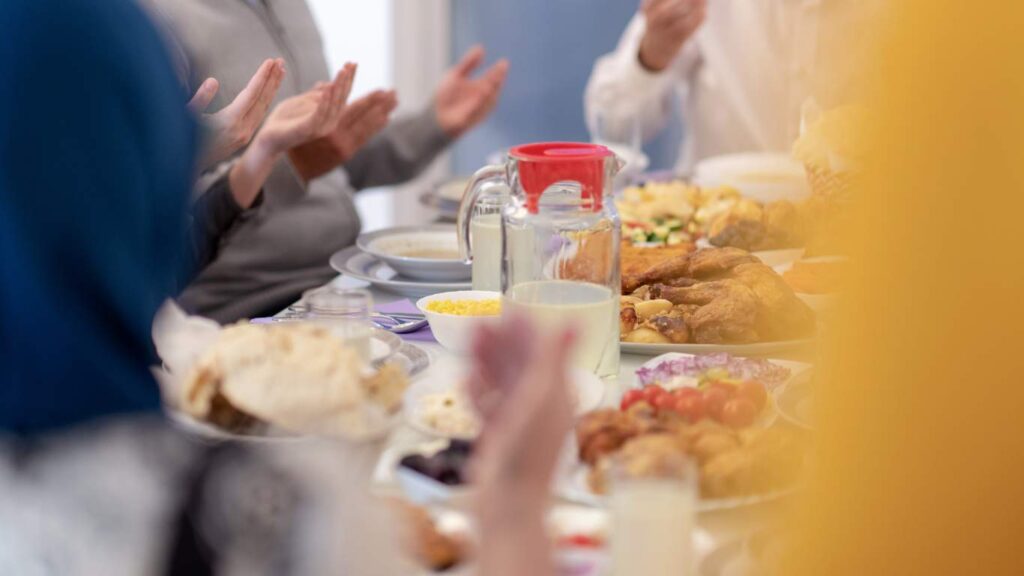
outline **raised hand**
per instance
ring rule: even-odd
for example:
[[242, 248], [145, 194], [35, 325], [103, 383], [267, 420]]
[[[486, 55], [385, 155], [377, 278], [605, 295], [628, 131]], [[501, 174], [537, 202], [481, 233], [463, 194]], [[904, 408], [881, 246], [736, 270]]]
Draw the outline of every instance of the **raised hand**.
[[330, 84], [319, 84], [308, 92], [282, 101], [271, 113], [239, 161], [233, 166], [229, 177], [232, 191], [239, 206], [246, 209], [252, 205], [276, 162], [290, 150], [331, 133], [336, 129], [344, 110], [344, 104], [351, 90], [355, 71], [354, 66], [346, 66]]
[[476, 78], [472, 78], [472, 74], [484, 60], [485, 52], [480, 45], [469, 50], [458, 64], [447, 72], [438, 87], [435, 96], [435, 110], [438, 123], [447, 135], [455, 139], [487, 117], [496, 105], [508, 73], [509, 65], [505, 59], [501, 60]]
[[707, 0], [644, 0], [640, 9], [646, 20], [646, 30], [640, 44], [638, 57], [641, 64], [650, 71], [661, 71], [669, 66], [687, 40], [695, 33], [706, 17]]
[[208, 78], [202, 83], [193, 97], [187, 106], [192, 113], [196, 115], [202, 114], [209, 107], [219, 90], [219, 82], [213, 78]]
[[[332, 132], [289, 151], [289, 156], [294, 167], [306, 181], [311, 181], [331, 171], [349, 161], [367, 142], [387, 125], [390, 115], [397, 106], [397, 97], [393, 91], [376, 91], [349, 104], [347, 91], [344, 100], [339, 102], [337, 112], [341, 114], [336, 127]], [[345, 69], [350, 69], [354, 77], [356, 69], [355, 64], [347, 64]]]
[[538, 333], [523, 317], [512, 317], [498, 327], [480, 329], [474, 347], [474, 369], [470, 380], [469, 392], [484, 424], [471, 464], [472, 480], [478, 491], [476, 510], [481, 535], [479, 555], [480, 573], [495, 576], [526, 574], [541, 576], [554, 574], [549, 539], [544, 528], [544, 518], [551, 482], [566, 436], [572, 425], [572, 410], [568, 387], [567, 367], [575, 339], [573, 332]]
[[574, 333], [569, 329], [549, 334], [538, 332], [522, 317], [512, 317], [498, 327], [481, 329], [474, 344], [474, 367], [469, 384], [469, 394], [484, 423], [476, 458], [472, 469], [475, 481], [483, 491], [512, 492], [504, 494], [500, 500], [507, 502], [515, 494], [521, 500], [540, 505], [546, 502], [550, 479], [567, 433], [572, 426], [572, 413], [567, 376], [569, 356], [575, 341]]
[[[248, 144], [265, 118], [285, 75], [285, 65], [282, 59], [264, 61], [248, 84], [229, 105], [217, 112], [205, 116], [218, 132], [213, 142], [206, 152], [205, 160], [207, 164], [212, 164], [228, 158]], [[219, 87], [216, 79], [209, 79], [202, 84], [189, 105], [192, 110], [197, 113], [204, 111], [212, 101]]]

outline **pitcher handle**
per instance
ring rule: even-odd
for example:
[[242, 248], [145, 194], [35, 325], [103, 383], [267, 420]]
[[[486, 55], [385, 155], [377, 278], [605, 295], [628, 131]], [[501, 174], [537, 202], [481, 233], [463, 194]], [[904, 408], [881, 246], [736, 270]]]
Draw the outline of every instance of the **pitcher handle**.
[[460, 205], [457, 222], [457, 229], [460, 257], [468, 263], [472, 263], [472, 250], [470, 234], [472, 217], [480, 195], [488, 184], [500, 183], [505, 185], [506, 179], [505, 165], [489, 165], [477, 171], [468, 184]]

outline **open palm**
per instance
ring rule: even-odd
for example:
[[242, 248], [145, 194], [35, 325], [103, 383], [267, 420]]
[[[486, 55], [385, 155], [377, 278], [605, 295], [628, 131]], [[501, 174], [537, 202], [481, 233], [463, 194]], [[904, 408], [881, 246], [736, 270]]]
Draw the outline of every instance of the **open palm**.
[[487, 117], [496, 105], [507, 76], [509, 65], [506, 60], [501, 60], [474, 79], [471, 74], [482, 64], [485, 57], [484, 49], [478, 45], [467, 52], [460, 62], [446, 73], [438, 87], [435, 96], [435, 110], [438, 123], [445, 133], [454, 138], [459, 136]]

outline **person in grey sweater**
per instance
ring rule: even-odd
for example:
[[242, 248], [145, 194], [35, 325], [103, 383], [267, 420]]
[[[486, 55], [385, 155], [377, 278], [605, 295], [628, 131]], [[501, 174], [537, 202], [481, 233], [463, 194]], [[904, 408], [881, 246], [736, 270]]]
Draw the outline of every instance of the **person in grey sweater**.
[[[475, 47], [440, 81], [432, 105], [417, 115], [387, 123], [396, 102], [394, 93], [379, 90], [349, 104], [337, 129], [332, 134], [295, 148], [275, 164], [254, 204], [245, 208], [232, 201], [230, 172], [241, 154], [215, 165], [200, 176], [196, 189], [196, 206], [215, 213], [206, 217], [207, 259], [178, 298], [183, 308], [224, 323], [274, 313], [296, 300], [303, 291], [323, 284], [335, 276], [328, 263], [332, 253], [353, 244], [361, 229], [353, 198], [355, 190], [409, 181], [422, 171], [455, 139], [484, 119], [496, 104], [509, 67], [503, 60], [475, 78], [472, 74], [484, 59], [483, 49]], [[247, 86], [264, 59], [282, 59], [288, 72], [280, 83], [275, 103], [302, 93], [330, 78], [320, 35], [306, 0], [147, 0], [170, 27], [187, 56], [193, 92], [208, 78], [216, 78], [220, 89], [210, 108], [223, 107]]]

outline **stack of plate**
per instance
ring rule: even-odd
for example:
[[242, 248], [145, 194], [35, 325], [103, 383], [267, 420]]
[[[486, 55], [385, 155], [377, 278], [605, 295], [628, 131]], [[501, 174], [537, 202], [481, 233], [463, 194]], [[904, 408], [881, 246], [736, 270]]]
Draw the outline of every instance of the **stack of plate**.
[[471, 286], [471, 267], [459, 255], [456, 231], [453, 226], [433, 225], [429, 226], [391, 228], [361, 235], [356, 246], [335, 253], [330, 260], [331, 266], [342, 274], [368, 283], [377, 288], [410, 298], [418, 298], [442, 292], [469, 290]]
[[426, 192], [420, 198], [421, 203], [437, 210], [439, 220], [452, 222], [456, 221], [463, 194], [469, 182], [469, 178], [458, 178], [441, 184]]

